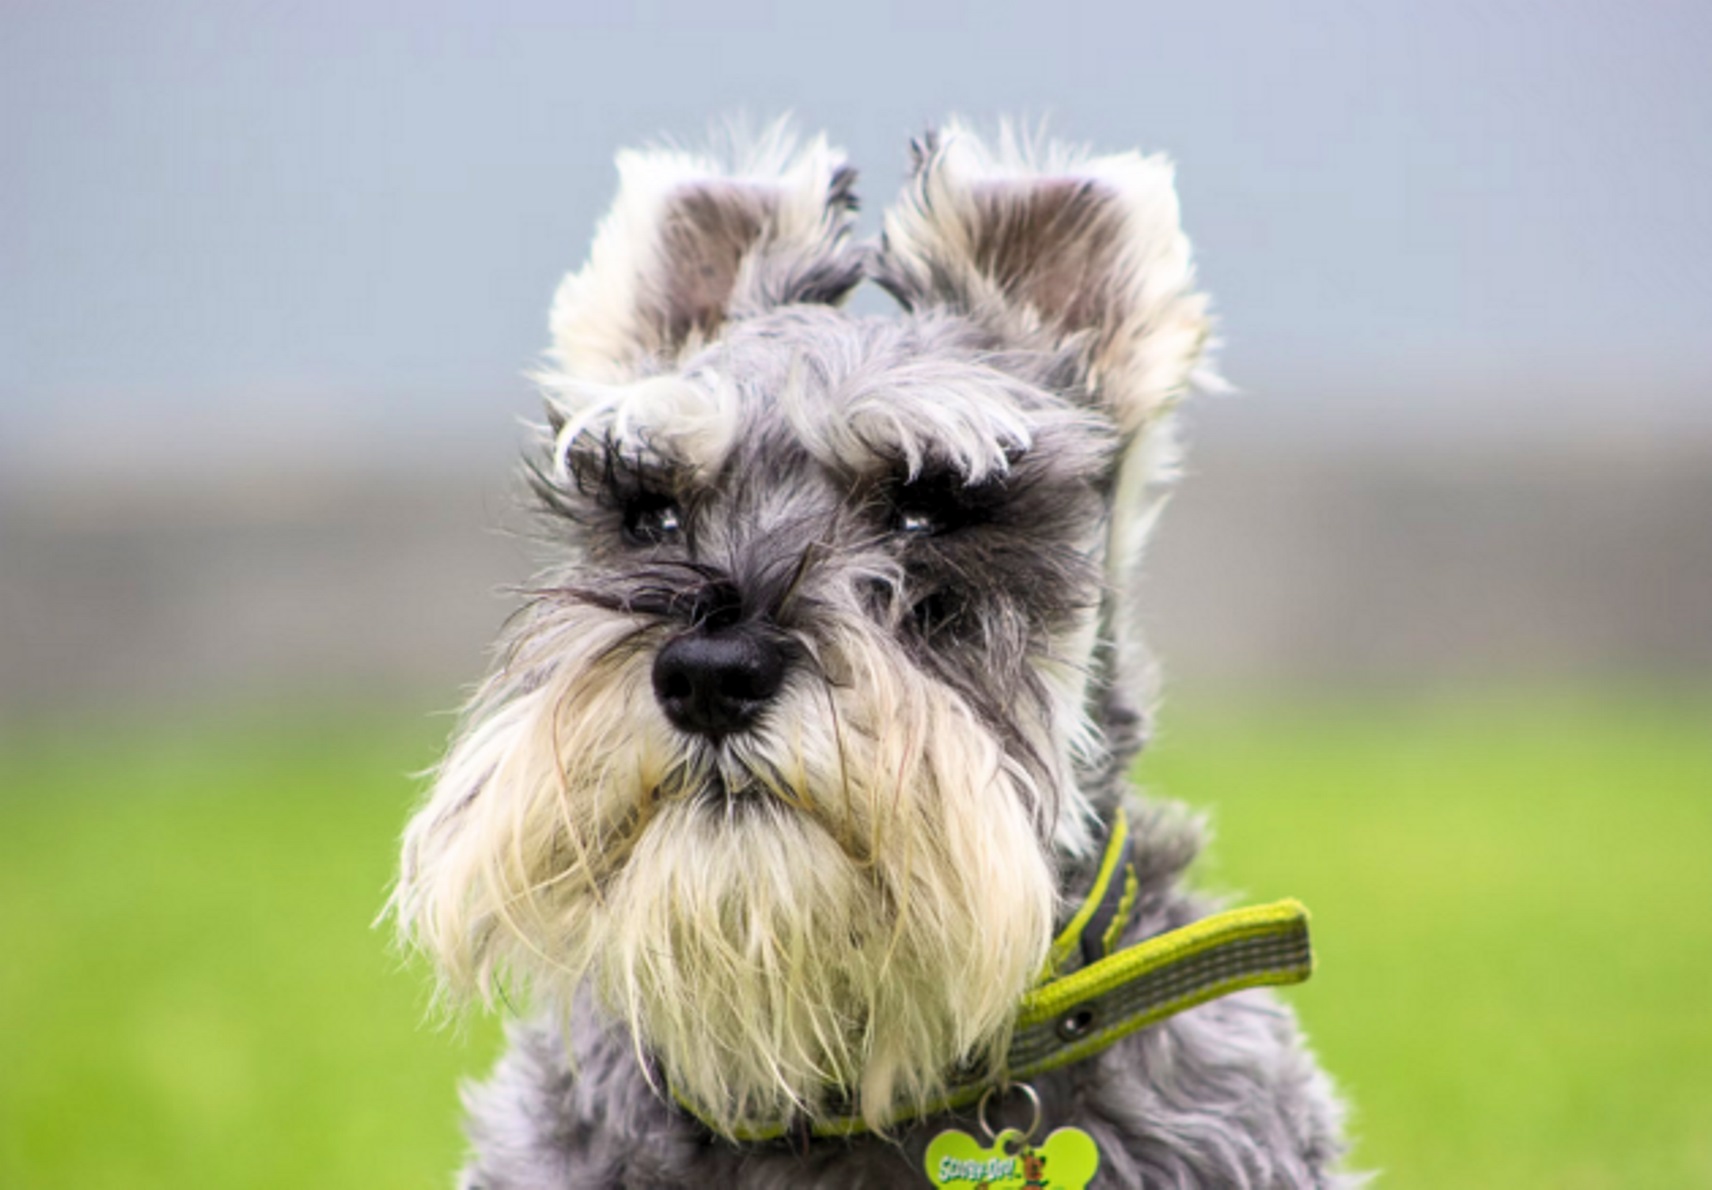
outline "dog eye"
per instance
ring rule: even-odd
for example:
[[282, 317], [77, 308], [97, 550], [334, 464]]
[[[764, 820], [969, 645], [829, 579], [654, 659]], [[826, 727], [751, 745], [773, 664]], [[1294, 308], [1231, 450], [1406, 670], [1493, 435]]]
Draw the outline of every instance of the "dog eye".
[[893, 531], [905, 536], [920, 537], [943, 535], [987, 519], [992, 507], [1002, 494], [1002, 485], [996, 480], [969, 485], [957, 474], [950, 472], [927, 472], [913, 479], [897, 482], [890, 495], [890, 524]]
[[940, 523], [930, 510], [918, 508], [899, 509], [896, 515], [896, 530], [902, 533], [916, 535], [928, 535], [938, 531], [940, 527]]
[[682, 513], [677, 503], [667, 498], [652, 496], [640, 496], [626, 503], [623, 515], [623, 530], [626, 540], [635, 545], [658, 545], [676, 539], [682, 529]]

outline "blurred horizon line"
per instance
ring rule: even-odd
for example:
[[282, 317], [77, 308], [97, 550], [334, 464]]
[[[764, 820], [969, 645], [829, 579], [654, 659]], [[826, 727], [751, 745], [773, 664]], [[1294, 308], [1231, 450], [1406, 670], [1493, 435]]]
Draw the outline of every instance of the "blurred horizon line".
[[[489, 474], [527, 448], [540, 399], [520, 377], [485, 398], [466, 387], [441, 392], [260, 388], [213, 397], [213, 390], [179, 391], [176, 398], [118, 392], [38, 402], [30, 416], [0, 416], [0, 496], [47, 495], [68, 485], [132, 491], [158, 485], [164, 491], [240, 485], [245, 476], [360, 476], [436, 464], [456, 473]], [[1712, 451], [1712, 378], [1684, 377], [1627, 385], [1595, 376], [1552, 382], [1446, 384], [1400, 377], [1384, 384], [1292, 381], [1236, 386], [1232, 392], [1192, 394], [1181, 412], [1191, 459], [1203, 443], [1234, 447], [1262, 442], [1305, 455], [1364, 452], [1383, 459], [1425, 451], [1460, 455], [1494, 451], [1572, 453], [1600, 450], [1674, 455]]]

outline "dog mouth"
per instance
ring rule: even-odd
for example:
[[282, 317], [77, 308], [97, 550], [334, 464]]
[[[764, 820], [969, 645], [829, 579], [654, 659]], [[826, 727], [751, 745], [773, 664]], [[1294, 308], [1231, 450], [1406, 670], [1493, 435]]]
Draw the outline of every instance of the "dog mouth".
[[691, 795], [691, 799], [698, 808], [713, 810], [727, 810], [760, 804], [769, 798], [767, 791], [750, 776], [734, 782], [721, 772], [715, 771], [709, 775]]
[[769, 782], [754, 772], [749, 762], [735, 755], [729, 744], [710, 742], [679, 771], [678, 779], [657, 791], [657, 796], [686, 803], [698, 810], [727, 814], [736, 811], [783, 804], [790, 799], [779, 795]]

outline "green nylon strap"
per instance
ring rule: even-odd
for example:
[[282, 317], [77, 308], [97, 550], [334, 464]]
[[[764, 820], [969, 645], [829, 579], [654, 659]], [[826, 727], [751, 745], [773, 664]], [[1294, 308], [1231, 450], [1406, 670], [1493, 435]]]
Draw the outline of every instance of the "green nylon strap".
[[[992, 1085], [1024, 1080], [1094, 1056], [1135, 1031], [1202, 1003], [1246, 988], [1297, 983], [1309, 978], [1313, 967], [1306, 908], [1298, 901], [1286, 900], [1219, 913], [1108, 954], [1134, 904], [1138, 886], [1127, 848], [1128, 826], [1120, 812], [1090, 893], [1052, 944], [1040, 983], [1023, 997], [1000, 1076], [983, 1073], [953, 1086], [939, 1098], [891, 1117], [889, 1125], [972, 1106]], [[815, 1137], [850, 1136], [871, 1130], [866, 1120], [852, 1111], [837, 1111], [808, 1123], [805, 1130]], [[776, 1140], [795, 1130], [788, 1124], [742, 1126], [724, 1135], [743, 1142]], [[705, 1118], [674, 1090], [676, 1102], [705, 1123]], [[1098, 927], [1103, 916], [1109, 923], [1084, 939], [1091, 921]]]
[[[1081, 904], [1050, 947], [1045, 967], [1037, 981], [1042, 983], [1076, 969], [1089, 959], [1084, 936], [1091, 922], [1113, 903], [1114, 893], [1120, 894], [1136, 878], [1130, 858], [1128, 817], [1120, 808], [1115, 817], [1094, 881]], [[1133, 905], [1133, 894], [1126, 899]], [[1120, 911], [1127, 917], [1127, 906]], [[1099, 940], [1103, 946], [1105, 930]], [[1121, 927], [1121, 922], [1114, 921], [1113, 925]]]
[[1017, 1081], [1093, 1056], [1136, 1030], [1213, 999], [1250, 987], [1298, 983], [1307, 979], [1314, 969], [1306, 908], [1294, 899], [1223, 912], [1136, 944], [1025, 994], [1007, 1056], [1008, 1076]]

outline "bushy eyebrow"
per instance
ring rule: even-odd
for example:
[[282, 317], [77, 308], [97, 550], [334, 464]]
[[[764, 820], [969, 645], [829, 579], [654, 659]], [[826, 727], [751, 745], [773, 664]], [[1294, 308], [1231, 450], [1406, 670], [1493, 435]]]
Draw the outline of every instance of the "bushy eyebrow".
[[570, 479], [579, 491], [624, 491], [639, 487], [672, 490], [680, 486], [690, 469], [686, 464], [652, 448], [646, 441], [626, 443], [609, 436], [574, 449], [568, 455]]
[[553, 470], [567, 478], [574, 456], [617, 448], [632, 454], [640, 470], [655, 459], [664, 467], [708, 476], [717, 473], [735, 446], [740, 426], [740, 402], [734, 387], [713, 372], [666, 375], [622, 385], [596, 385], [560, 377], [547, 389]]
[[912, 361], [845, 378], [827, 391], [807, 393], [790, 386], [780, 395], [779, 408], [806, 450], [825, 466], [854, 474], [901, 470], [911, 478], [929, 467], [957, 472], [972, 482], [1007, 470], [1012, 460], [1033, 444], [1033, 420], [1020, 397], [1021, 383], [990, 369], [968, 364], [953, 366], [928, 360]]
[[593, 525], [620, 511], [632, 501], [643, 496], [665, 497], [687, 505], [695, 498], [694, 469], [681, 460], [650, 447], [646, 442], [625, 442], [609, 434], [599, 435], [582, 434], [567, 451], [544, 463], [535, 459], [526, 460], [527, 481], [542, 510], [576, 524]]

